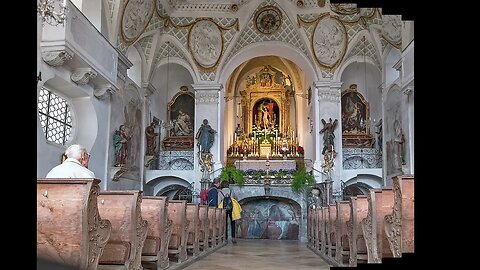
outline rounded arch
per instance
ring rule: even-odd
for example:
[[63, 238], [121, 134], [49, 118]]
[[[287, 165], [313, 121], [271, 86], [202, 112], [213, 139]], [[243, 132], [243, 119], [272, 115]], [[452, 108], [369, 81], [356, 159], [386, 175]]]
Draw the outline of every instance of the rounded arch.
[[158, 196], [168, 193], [171, 190], [180, 190], [184, 188], [188, 188], [190, 189], [192, 185], [186, 179], [176, 176], [160, 176], [147, 182], [144, 187], [145, 192], [151, 195]]
[[377, 189], [382, 187], [383, 185], [383, 181], [382, 177], [378, 175], [370, 174], [364, 173], [366, 174], [358, 174], [350, 178], [346, 181], [344, 183], [344, 187], [343, 189], [347, 188], [352, 185], [359, 185], [365, 187]]
[[[275, 41], [269, 41], [265, 42], [258, 42], [245, 47], [238, 52], [227, 62], [221, 62], [218, 71], [217, 82], [225, 86], [229, 78], [236, 68], [244, 63], [246, 59], [250, 59], [256, 57], [273, 55], [285, 58], [293, 62], [305, 72], [306, 76], [305, 81], [315, 81], [319, 80], [316, 67], [312, 63], [302, 52], [286, 43]], [[266, 46], [269, 50], [264, 50]]]
[[139, 47], [138, 42], [134, 45], [129, 47], [126, 52], [127, 58], [133, 65], [128, 69], [127, 70], [127, 76], [140, 87], [142, 84], [142, 77], [146, 60], [144, 55]]

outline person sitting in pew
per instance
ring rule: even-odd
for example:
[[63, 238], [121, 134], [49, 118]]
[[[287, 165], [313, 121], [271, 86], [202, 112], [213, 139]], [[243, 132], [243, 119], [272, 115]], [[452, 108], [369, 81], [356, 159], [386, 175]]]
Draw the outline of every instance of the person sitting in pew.
[[88, 169], [88, 165], [90, 156], [85, 147], [77, 144], [73, 144], [65, 150], [65, 154], [67, 157], [62, 164], [58, 165], [50, 170], [50, 171], [46, 176], [46, 178], [95, 178], [94, 173]]

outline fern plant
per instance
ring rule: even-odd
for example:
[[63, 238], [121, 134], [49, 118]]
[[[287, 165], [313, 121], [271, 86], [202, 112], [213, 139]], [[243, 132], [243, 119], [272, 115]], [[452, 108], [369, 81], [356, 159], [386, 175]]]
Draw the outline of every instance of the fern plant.
[[302, 169], [294, 172], [293, 171], [292, 178], [293, 176], [292, 183], [292, 191], [298, 194], [302, 193], [307, 187], [312, 185], [316, 183], [315, 182], [314, 176], [308, 173], [303, 169]]
[[220, 174], [220, 178], [224, 181], [229, 181], [229, 183], [234, 183], [239, 185], [242, 186], [244, 185], [244, 179], [243, 172], [235, 167], [233, 166], [227, 166], [223, 168]]

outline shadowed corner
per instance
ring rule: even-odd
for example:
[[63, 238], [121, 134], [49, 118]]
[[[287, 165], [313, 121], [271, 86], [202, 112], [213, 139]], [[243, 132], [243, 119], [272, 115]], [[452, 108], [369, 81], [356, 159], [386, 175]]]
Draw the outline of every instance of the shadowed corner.
[[53, 262], [43, 258], [37, 258], [37, 270], [77, 270], [79, 269], [73, 266], [62, 264], [55, 262]]

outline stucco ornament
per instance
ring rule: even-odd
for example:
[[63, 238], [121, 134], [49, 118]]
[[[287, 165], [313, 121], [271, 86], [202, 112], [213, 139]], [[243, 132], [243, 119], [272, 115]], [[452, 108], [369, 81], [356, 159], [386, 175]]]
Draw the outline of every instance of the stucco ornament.
[[325, 16], [319, 20], [315, 28], [312, 38], [312, 46], [317, 62], [321, 65], [333, 69], [342, 59], [345, 53], [347, 45], [347, 34], [344, 25], [337, 19], [329, 16]]
[[197, 21], [191, 28], [188, 37], [188, 45], [193, 57], [197, 64], [206, 69], [214, 68], [217, 64], [222, 54], [223, 45], [223, 41], [220, 28], [212, 20], [207, 19]]
[[136, 40], [145, 29], [149, 22], [153, 14], [154, 10], [154, 0], [129, 0], [125, 6], [122, 18], [121, 25], [121, 30], [122, 36], [126, 43], [130, 43]]
[[278, 8], [271, 6], [267, 6], [258, 11], [255, 17], [255, 26], [259, 32], [269, 35], [275, 33], [280, 27], [282, 20], [282, 16], [280, 11]]
[[401, 30], [402, 24], [400, 18], [400, 16], [396, 15], [385, 15], [383, 16], [382, 17], [382, 34], [386, 40], [390, 42], [390, 43], [397, 44], [401, 42]]

